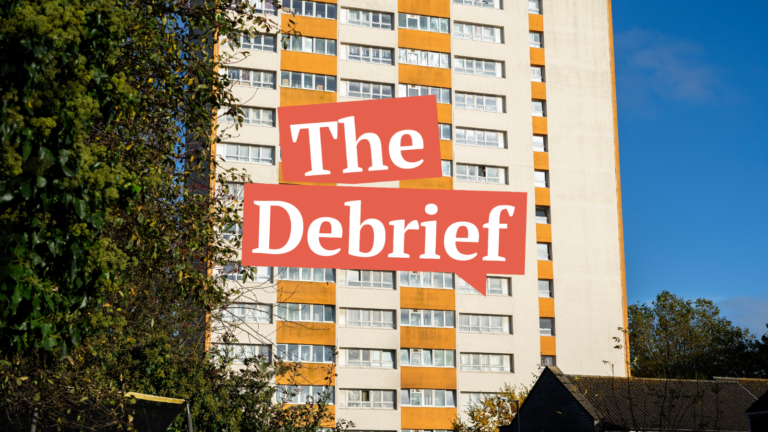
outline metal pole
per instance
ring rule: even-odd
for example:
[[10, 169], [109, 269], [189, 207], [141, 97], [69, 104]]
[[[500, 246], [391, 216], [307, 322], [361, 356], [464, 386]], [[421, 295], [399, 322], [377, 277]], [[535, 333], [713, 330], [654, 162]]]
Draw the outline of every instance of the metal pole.
[[520, 432], [521, 428], [520, 409], [520, 404], [519, 399], [515, 401], [517, 407], [517, 411], [516, 415], [518, 423], [518, 432]]
[[187, 399], [186, 404], [186, 413], [188, 429], [188, 432], [193, 432], [193, 428], [192, 419], [189, 406], [189, 402]]

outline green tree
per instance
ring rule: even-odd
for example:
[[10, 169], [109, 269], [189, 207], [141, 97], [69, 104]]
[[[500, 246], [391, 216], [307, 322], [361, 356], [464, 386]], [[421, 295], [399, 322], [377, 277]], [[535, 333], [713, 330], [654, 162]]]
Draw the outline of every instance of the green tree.
[[452, 422], [453, 432], [466, 432], [473, 430], [480, 432], [499, 432], [499, 426], [510, 425], [515, 417], [519, 405], [522, 405], [529, 392], [529, 388], [524, 386], [519, 388], [515, 386], [505, 383], [499, 390], [495, 396], [485, 398], [480, 404], [471, 404], [466, 413], [466, 419], [462, 419], [460, 415]]
[[735, 326], [728, 320], [720, 315], [720, 310], [712, 301], [704, 299], [685, 300], [664, 290], [652, 304], [637, 304], [629, 306], [629, 328], [630, 356], [632, 375], [638, 377], [681, 379], [707, 379], [713, 376], [733, 376], [742, 377], [765, 376], [765, 365], [758, 367], [752, 360], [755, 356], [756, 339], [748, 330]]

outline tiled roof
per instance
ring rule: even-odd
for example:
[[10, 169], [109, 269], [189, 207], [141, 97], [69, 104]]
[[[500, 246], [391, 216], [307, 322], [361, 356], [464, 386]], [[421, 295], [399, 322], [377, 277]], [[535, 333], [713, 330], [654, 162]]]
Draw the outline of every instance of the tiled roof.
[[746, 414], [752, 414], [763, 413], [768, 412], [768, 392], [766, 392], [755, 402], [746, 410]]
[[768, 380], [742, 380], [732, 379], [710, 380], [674, 380], [577, 375], [565, 375], [556, 366], [550, 369], [598, 423], [602, 421], [608, 430], [612, 426], [618, 429], [645, 430], [653, 429], [686, 430], [749, 431], [749, 422], [744, 413], [768, 387]]

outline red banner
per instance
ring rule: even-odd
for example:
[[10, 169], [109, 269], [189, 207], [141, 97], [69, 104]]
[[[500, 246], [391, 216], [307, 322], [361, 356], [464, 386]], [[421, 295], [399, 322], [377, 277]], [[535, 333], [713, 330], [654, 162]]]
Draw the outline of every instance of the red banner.
[[269, 185], [265, 184], [245, 184], [242, 264], [248, 266], [267, 266], [449, 272], [455, 273], [480, 292], [486, 294], [486, 274], [524, 274], [525, 259], [526, 193], [508, 192], [421, 190], [411, 189]]
[[283, 180], [293, 182], [336, 183], [346, 183], [350, 184], [438, 177], [442, 176], [436, 99], [435, 95], [392, 99], [285, 107], [278, 107], [278, 113]]

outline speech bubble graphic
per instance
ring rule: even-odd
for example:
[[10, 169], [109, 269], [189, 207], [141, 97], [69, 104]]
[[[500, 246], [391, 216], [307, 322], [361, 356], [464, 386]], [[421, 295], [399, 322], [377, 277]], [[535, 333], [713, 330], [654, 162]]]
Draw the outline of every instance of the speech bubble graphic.
[[404, 189], [246, 184], [244, 194], [244, 214], [242, 264], [248, 266], [287, 266], [375, 270], [430, 271], [455, 273], [485, 296], [487, 274], [524, 274], [525, 254], [526, 192], [459, 191]]
[[283, 107], [278, 107], [278, 114], [283, 180], [292, 182], [345, 183], [351, 184], [440, 177], [442, 173], [436, 99], [434, 95], [428, 96]]

